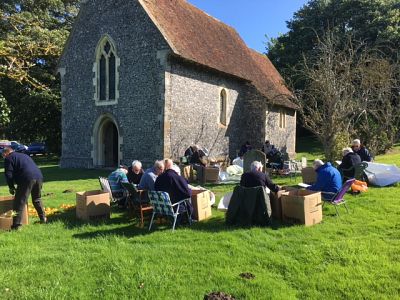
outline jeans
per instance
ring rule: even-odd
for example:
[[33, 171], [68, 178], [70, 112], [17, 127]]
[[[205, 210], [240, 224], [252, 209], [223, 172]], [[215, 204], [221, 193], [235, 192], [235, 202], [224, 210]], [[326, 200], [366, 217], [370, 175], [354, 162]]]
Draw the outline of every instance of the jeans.
[[22, 225], [21, 223], [23, 210], [27, 204], [28, 198], [31, 193], [33, 206], [34, 206], [41, 221], [45, 221], [45, 213], [43, 205], [41, 198], [42, 180], [30, 180], [18, 185], [16, 191], [15, 198], [13, 204], [13, 209], [17, 214], [13, 218], [13, 223], [12, 227], [17, 228]]

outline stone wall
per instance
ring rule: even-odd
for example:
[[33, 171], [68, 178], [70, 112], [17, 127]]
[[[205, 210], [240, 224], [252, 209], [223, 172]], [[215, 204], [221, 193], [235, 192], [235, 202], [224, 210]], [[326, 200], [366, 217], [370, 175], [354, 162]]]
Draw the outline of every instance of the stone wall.
[[[193, 143], [207, 148], [210, 152], [210, 156], [230, 155], [234, 156], [241, 143], [241, 108], [244, 100], [243, 81], [193, 64], [188, 63], [176, 58], [169, 58], [166, 76], [166, 95], [165, 122], [167, 123], [165, 135], [166, 140], [165, 145], [169, 145], [169, 149], [164, 150], [166, 155], [176, 158], [182, 156], [186, 148]], [[227, 94], [227, 126], [222, 126], [219, 121], [220, 109], [220, 93], [223, 88]]]
[[[96, 121], [104, 115], [110, 115], [114, 119], [120, 135], [120, 155], [121, 163], [129, 164], [133, 159], [142, 159], [146, 165], [163, 156], [163, 116], [162, 112], [164, 104], [164, 66], [158, 55], [159, 51], [168, 51], [169, 47], [141, 6], [137, 1], [124, 1], [88, 0], [83, 4], [70, 38], [66, 46], [60, 65], [60, 71], [62, 79], [62, 139], [63, 143], [61, 163], [61, 167], [93, 167], [94, 145], [96, 138], [94, 134]], [[108, 35], [115, 43], [117, 55], [120, 59], [120, 64], [118, 69], [119, 77], [119, 96], [118, 103], [113, 105], [96, 106], [94, 98], [95, 87], [94, 80], [94, 68], [96, 47], [99, 41], [104, 35]]]

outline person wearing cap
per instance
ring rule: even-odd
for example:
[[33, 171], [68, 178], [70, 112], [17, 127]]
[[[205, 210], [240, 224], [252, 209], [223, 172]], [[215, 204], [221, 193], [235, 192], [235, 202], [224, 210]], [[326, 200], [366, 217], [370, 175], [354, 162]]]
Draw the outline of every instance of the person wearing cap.
[[355, 166], [363, 161], [361, 160], [360, 156], [356, 153], [354, 153], [352, 149], [348, 147], [343, 149], [343, 156], [342, 161], [338, 168], [342, 173], [343, 174], [343, 178], [354, 178], [355, 172]]
[[362, 161], [371, 162], [372, 160], [372, 156], [365, 146], [360, 143], [362, 142], [358, 139], [354, 139], [352, 143], [352, 147], [353, 152], [359, 155]]
[[128, 175], [127, 173], [128, 180], [129, 182], [137, 185], [138, 184], [139, 184], [144, 172], [143, 171], [141, 162], [137, 160], [133, 160], [131, 168], [128, 169]]
[[[13, 218], [12, 230], [18, 230], [22, 224], [22, 214], [30, 194], [32, 197], [32, 202], [39, 217], [41, 223], [46, 223], [47, 219], [45, 215], [45, 212], [41, 198], [41, 192], [43, 181], [43, 176], [40, 170], [32, 159], [26, 154], [14, 152], [13, 148], [7, 147], [1, 152], [4, 159], [4, 169], [6, 181], [9, 187], [10, 194], [15, 195], [13, 203], [13, 210], [17, 213]], [[15, 184], [18, 186], [15, 188]]]
[[342, 180], [339, 171], [328, 162], [324, 164], [322, 160], [316, 159], [313, 163], [313, 167], [317, 174], [317, 178], [316, 183], [306, 188], [309, 190], [318, 191], [322, 192], [322, 197], [327, 200], [331, 200], [333, 198], [333, 194], [325, 194], [328, 193], [332, 193], [336, 194], [340, 190], [342, 186]]

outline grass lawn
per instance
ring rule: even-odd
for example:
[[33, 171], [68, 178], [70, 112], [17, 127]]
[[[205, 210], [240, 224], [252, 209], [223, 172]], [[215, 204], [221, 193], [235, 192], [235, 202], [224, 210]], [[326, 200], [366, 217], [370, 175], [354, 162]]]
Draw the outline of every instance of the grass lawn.
[[[247, 229], [227, 227], [224, 223], [224, 214], [214, 209], [212, 218], [205, 222], [199, 222], [190, 227], [179, 227], [174, 233], [162, 226], [156, 226], [150, 234], [146, 229], [139, 228], [136, 220], [131, 220], [123, 213], [115, 211], [109, 221], [85, 223], [76, 220], [74, 210], [63, 210], [49, 217], [50, 223], [46, 225], [34, 224], [37, 218], [30, 218], [30, 224], [18, 232], [0, 232], [0, 239], [0, 299], [203, 299], [204, 295], [212, 291], [222, 291], [242, 299], [400, 299], [400, 186], [383, 188], [372, 188], [366, 193], [359, 196], [347, 195], [349, 214], [341, 207], [341, 217], [334, 216], [334, 208], [327, 205], [323, 209], [324, 218], [323, 223], [312, 227], [278, 225], [273, 228], [255, 228]], [[46, 180], [43, 192], [45, 206], [59, 208], [61, 204], [75, 204], [75, 193], [62, 193], [69, 189], [76, 191], [99, 189], [98, 176], [108, 173], [96, 170], [71, 170], [59, 169], [55, 161], [42, 159], [40, 165]], [[396, 147], [389, 155], [377, 157], [377, 161], [400, 164], [400, 147]], [[233, 189], [232, 185], [210, 186], [218, 200], [224, 193]], [[2, 169], [0, 171], [0, 195], [7, 195]], [[250, 272], [256, 276], [253, 280], [243, 279], [238, 275], [243, 272]], [[286, 178], [275, 180], [281, 184], [294, 184]], [[314, 154], [306, 154], [311, 159]]]

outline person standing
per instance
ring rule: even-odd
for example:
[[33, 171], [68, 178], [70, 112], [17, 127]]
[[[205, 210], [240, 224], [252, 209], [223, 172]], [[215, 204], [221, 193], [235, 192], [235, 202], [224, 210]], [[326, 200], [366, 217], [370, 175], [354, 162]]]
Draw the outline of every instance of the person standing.
[[12, 148], [6, 147], [3, 152], [2, 155], [4, 159], [4, 168], [6, 181], [9, 187], [10, 194], [15, 195], [13, 206], [13, 210], [17, 213], [13, 218], [13, 223], [11, 229], [15, 230], [20, 229], [23, 210], [26, 205], [30, 194], [32, 197], [32, 202], [41, 222], [46, 224], [47, 220], [41, 197], [41, 192], [43, 181], [43, 176], [40, 170], [31, 158], [26, 154], [14, 152]]

